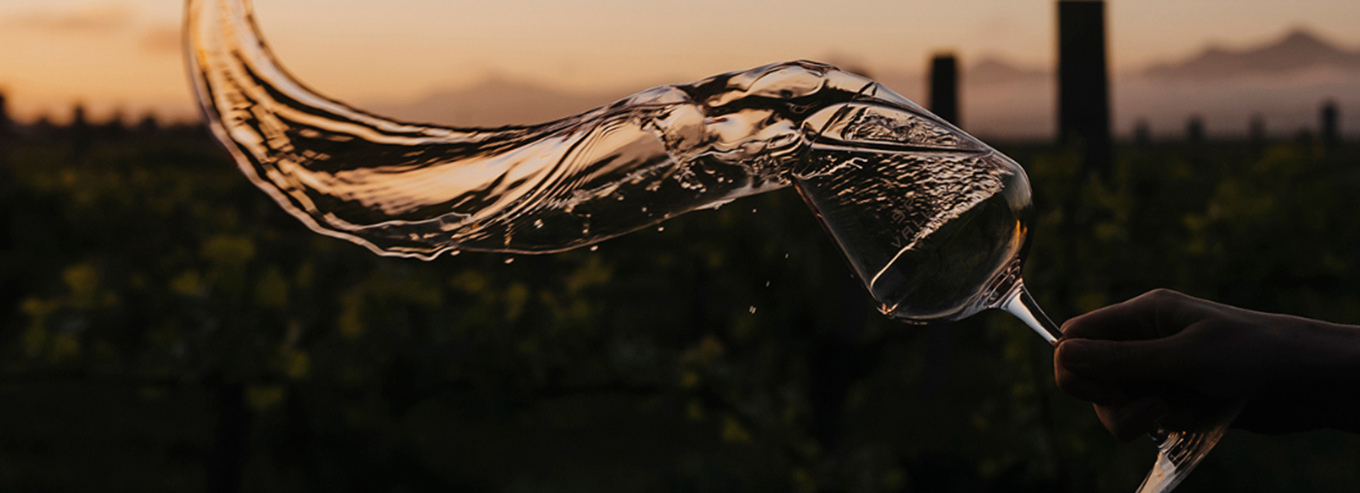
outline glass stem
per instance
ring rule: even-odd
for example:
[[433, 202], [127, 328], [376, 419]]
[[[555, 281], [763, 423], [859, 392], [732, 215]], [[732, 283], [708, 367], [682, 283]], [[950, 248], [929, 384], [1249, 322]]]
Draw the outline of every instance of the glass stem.
[[[1139, 489], [1139, 493], [1167, 493], [1180, 483], [1202, 460], [1224, 434], [1232, 421], [1242, 410], [1244, 401], [1221, 409], [1201, 431], [1178, 431], [1159, 428], [1148, 435], [1159, 450], [1157, 461]], [[996, 306], [1018, 318], [1052, 345], [1056, 345], [1062, 334], [1060, 328], [1046, 316], [1019, 278]]]
[[1060, 328], [1045, 314], [1025, 287], [1022, 281], [1017, 279], [1015, 285], [1005, 297], [999, 307], [1018, 318], [1047, 341], [1051, 345], [1056, 345], [1062, 334]]

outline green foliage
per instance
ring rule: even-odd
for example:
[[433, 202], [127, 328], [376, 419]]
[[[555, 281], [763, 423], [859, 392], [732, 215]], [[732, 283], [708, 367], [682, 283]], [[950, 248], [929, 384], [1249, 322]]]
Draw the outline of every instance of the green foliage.
[[[787, 191], [753, 197], [601, 244], [599, 249], [514, 258], [470, 252], [429, 262], [378, 257], [357, 246], [312, 233], [248, 183], [210, 142], [180, 135], [98, 143], [82, 156], [67, 152], [61, 143], [8, 143], [0, 150], [10, 242], [0, 267], [11, 298], [1, 299], [0, 372], [0, 486], [20, 490], [93, 489], [117, 478], [139, 490], [567, 491], [1128, 491], [1152, 460], [1147, 446], [1118, 444], [1104, 432], [1086, 405], [1059, 394], [1051, 381], [1051, 350], [1018, 323], [994, 312], [948, 327], [899, 325], [879, 316], [797, 195]], [[1108, 183], [1082, 174], [1078, 157], [1044, 148], [1005, 149], [1029, 170], [1037, 205], [1027, 283], [1060, 319], [1163, 286], [1239, 305], [1349, 323], [1360, 322], [1360, 237], [1353, 211], [1360, 210], [1360, 154], [1284, 143], [1256, 153], [1243, 144], [1210, 144], [1195, 148], [1170, 145], [1123, 150]], [[1229, 438], [1185, 490], [1252, 489], [1274, 484], [1349, 490], [1360, 483], [1355, 439], [1324, 434], [1273, 440]]]

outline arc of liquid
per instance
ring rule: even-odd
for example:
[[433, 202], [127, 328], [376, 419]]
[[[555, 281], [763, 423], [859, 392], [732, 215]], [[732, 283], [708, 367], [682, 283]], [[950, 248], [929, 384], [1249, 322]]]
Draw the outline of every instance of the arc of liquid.
[[987, 152], [986, 146], [940, 121], [905, 98], [868, 79], [813, 62], [789, 62], [718, 75], [695, 83], [659, 86], [586, 113], [539, 125], [479, 129], [407, 123], [373, 115], [317, 93], [290, 75], [273, 56], [258, 30], [249, 0], [187, 0], [185, 33], [188, 65], [200, 105], [217, 139], [228, 148], [246, 177], [314, 231], [364, 245], [379, 254], [430, 259], [445, 251], [463, 249], [542, 254], [583, 246], [639, 229], [688, 211], [720, 205], [736, 198], [786, 187], [808, 149], [831, 130], [841, 130], [839, 145], [906, 151]]
[[[250, 0], [187, 0], [184, 32], [188, 66], [198, 100], [211, 129], [249, 179], [314, 231], [364, 245], [377, 254], [431, 259], [443, 252], [461, 249], [543, 254], [578, 247], [636, 230], [692, 210], [716, 206], [744, 196], [786, 187], [793, 181], [835, 176], [857, 166], [857, 158], [807, 158], [812, 152], [887, 155], [900, 166], [898, 179], [872, 184], [870, 197], [828, 198], [872, 210], [884, 193], [932, 199], [914, 202], [908, 215], [893, 217], [895, 249], [869, 266], [851, 262], [876, 298], [882, 271], [942, 226], [1002, 191], [1005, 176], [1024, 178], [1019, 168], [984, 144], [874, 81], [815, 62], [788, 62], [718, 75], [694, 83], [660, 86], [582, 114], [539, 125], [478, 129], [407, 123], [373, 115], [317, 93], [290, 75], [274, 58], [255, 25]], [[1176, 434], [1158, 442], [1162, 454], [1143, 491], [1168, 491], [1222, 435]], [[1011, 310], [1052, 343], [1060, 335], [1023, 290], [1017, 264], [1012, 271], [1018, 292], [989, 307]], [[1016, 196], [1015, 210], [1028, 207], [1028, 184]], [[895, 214], [903, 211], [888, 206], [878, 211]], [[1171, 473], [1160, 472], [1164, 462], [1173, 466]], [[973, 312], [946, 312], [959, 318]]]

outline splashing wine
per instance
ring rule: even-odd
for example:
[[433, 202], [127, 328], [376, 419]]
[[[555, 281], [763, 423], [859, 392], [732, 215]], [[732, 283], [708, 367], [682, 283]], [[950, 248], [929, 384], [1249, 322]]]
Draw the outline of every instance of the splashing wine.
[[[400, 122], [363, 112], [310, 90], [282, 68], [259, 35], [249, 0], [187, 0], [185, 35], [189, 67], [198, 100], [213, 132], [251, 181], [314, 231], [358, 243], [379, 254], [432, 259], [442, 253], [475, 250], [515, 253], [548, 253], [585, 246], [652, 225], [688, 211], [717, 207], [741, 197], [794, 185], [887, 316], [910, 323], [957, 320], [994, 307], [1014, 314], [1051, 344], [1062, 335], [1026, 291], [1020, 277], [1031, 207], [1030, 186], [1022, 168], [1010, 159], [874, 81], [818, 63], [797, 61], [718, 75], [694, 83], [659, 86], [583, 114], [539, 125], [485, 129], [464, 129]], [[1165, 491], [1175, 486], [1218, 440], [1234, 414], [1230, 412], [1206, 432], [1158, 431], [1159, 459], [1141, 491]]]

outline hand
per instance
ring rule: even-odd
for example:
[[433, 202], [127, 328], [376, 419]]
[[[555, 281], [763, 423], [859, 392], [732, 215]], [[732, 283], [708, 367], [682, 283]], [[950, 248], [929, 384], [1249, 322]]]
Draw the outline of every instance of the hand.
[[1244, 400], [1248, 404], [1233, 426], [1259, 432], [1280, 433], [1330, 427], [1360, 432], [1356, 417], [1360, 408], [1360, 329], [1302, 318], [1251, 311], [1198, 299], [1168, 290], [1155, 290], [1133, 299], [1068, 320], [1055, 355], [1055, 377], [1060, 390], [1093, 403], [1098, 417], [1110, 432], [1126, 442], [1161, 425], [1171, 429], [1192, 430], [1215, 411]]

